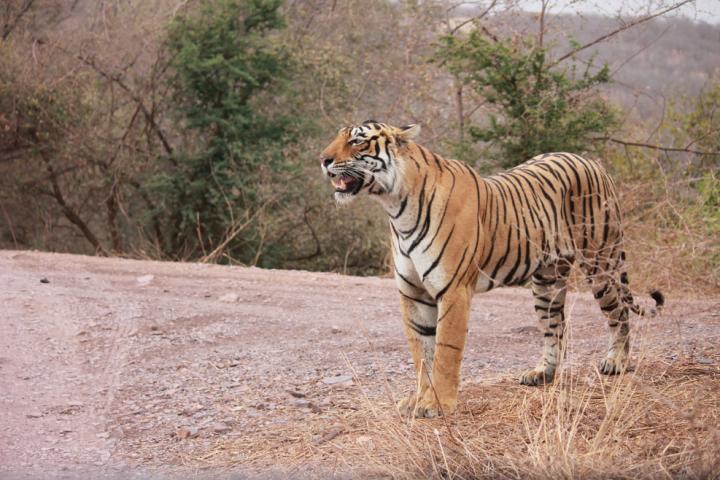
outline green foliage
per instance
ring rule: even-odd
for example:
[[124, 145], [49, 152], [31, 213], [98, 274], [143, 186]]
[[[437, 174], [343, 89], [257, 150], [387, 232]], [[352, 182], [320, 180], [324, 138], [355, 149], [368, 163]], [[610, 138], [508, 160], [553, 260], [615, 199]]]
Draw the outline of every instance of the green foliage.
[[[680, 145], [689, 143], [695, 149], [708, 152], [720, 152], [720, 116], [717, 111], [720, 107], [720, 81], [716, 81], [703, 90], [691, 104], [691, 110], [687, 114], [675, 116], [679, 120], [680, 128], [683, 133]], [[720, 166], [720, 155], [700, 155], [697, 167], [702, 171], [709, 169], [717, 171]]]
[[709, 235], [720, 235], [720, 178], [714, 173], [706, 173], [702, 179], [698, 182], [697, 187], [699, 195], [698, 207], [700, 215], [706, 224]]
[[596, 87], [609, 82], [609, 70], [607, 65], [592, 74], [589, 66], [579, 77], [574, 67], [570, 69], [549, 68], [546, 61], [547, 50], [528, 41], [488, 40], [476, 29], [466, 37], [444, 36], [435, 58], [459, 81], [471, 87], [496, 114], [491, 114], [486, 125], [472, 125], [469, 130], [472, 139], [488, 143], [488, 154], [504, 167], [514, 166], [537, 154], [556, 151], [582, 152], [592, 148], [591, 137], [602, 136], [615, 122], [615, 113], [602, 99], [591, 93]]
[[177, 117], [189, 139], [182, 146], [182, 151], [169, 159], [174, 168], [154, 176], [146, 185], [161, 198], [160, 209], [170, 214], [166, 226], [169, 232], [166, 248], [171, 255], [195, 256], [208, 251], [232, 235], [226, 250], [233, 259], [242, 262], [253, 262], [262, 241], [256, 222], [258, 215], [272, 208], [274, 196], [265, 186], [278, 176], [293, 177], [283, 154], [283, 146], [295, 132], [296, 122], [280, 109], [273, 110], [271, 102], [283, 96], [291, 66], [287, 54], [274, 43], [273, 35], [285, 26], [279, 11], [281, 0], [217, 0], [205, 5], [198, 11], [178, 18], [171, 24], [166, 46], [172, 56], [170, 84], [173, 90]]

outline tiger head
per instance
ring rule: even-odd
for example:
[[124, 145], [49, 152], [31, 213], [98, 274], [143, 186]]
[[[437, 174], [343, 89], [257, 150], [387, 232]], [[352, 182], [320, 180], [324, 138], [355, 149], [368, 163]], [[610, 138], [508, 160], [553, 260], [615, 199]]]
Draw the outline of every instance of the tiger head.
[[401, 150], [405, 144], [419, 133], [420, 125], [410, 125], [399, 128], [369, 120], [360, 125], [341, 128], [335, 138], [321, 154], [320, 159], [322, 172], [329, 177], [334, 188], [336, 201], [343, 203], [353, 200], [358, 193], [365, 190], [372, 195], [380, 195], [393, 193], [398, 185], [398, 178], [402, 175]]

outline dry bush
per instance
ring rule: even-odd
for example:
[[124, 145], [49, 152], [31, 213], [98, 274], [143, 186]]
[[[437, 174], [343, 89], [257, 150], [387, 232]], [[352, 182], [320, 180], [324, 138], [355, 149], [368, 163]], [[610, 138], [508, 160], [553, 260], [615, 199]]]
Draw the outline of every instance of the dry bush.
[[626, 212], [625, 219], [626, 242], [633, 289], [640, 291], [646, 291], [652, 288], [659, 288], [674, 295], [683, 294], [699, 295], [717, 293], [720, 289], [720, 237], [707, 226], [706, 219], [698, 213], [697, 199], [685, 198], [681, 192], [687, 191], [687, 181], [676, 181], [666, 184], [655, 182], [640, 182], [623, 187], [621, 195], [623, 204], [639, 206]]

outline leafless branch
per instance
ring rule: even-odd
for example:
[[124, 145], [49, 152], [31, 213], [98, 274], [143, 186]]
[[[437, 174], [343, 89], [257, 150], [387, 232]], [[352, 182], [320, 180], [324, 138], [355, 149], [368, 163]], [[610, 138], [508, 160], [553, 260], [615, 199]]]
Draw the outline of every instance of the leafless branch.
[[114, 83], [124, 90], [140, 108], [147, 121], [161, 142], [167, 154], [172, 156], [173, 149], [162, 130], [157, 124], [153, 115], [145, 105], [144, 100], [138, 95], [124, 82], [119, 74], [110, 73], [100, 67], [94, 59], [79, 54], [73, 56], [96, 71], [101, 76]]
[[677, 152], [690, 153], [698, 155], [715, 156], [720, 156], [720, 151], [701, 151], [688, 148], [672, 147], [668, 147], [638, 142], [627, 141], [618, 139], [611, 137], [600, 137], [591, 139], [594, 141], [607, 141], [626, 146], [645, 148], [665, 152]]
[[2, 40], [5, 41], [19, 23], [22, 18], [28, 11], [31, 7], [35, 0], [24, 0], [26, 1], [22, 4], [18, 13], [12, 21], [6, 22], [3, 28], [2, 36]]
[[47, 168], [52, 188], [52, 196], [61, 208], [66, 218], [80, 230], [88, 241], [94, 248], [97, 254], [106, 255], [106, 251], [102, 246], [97, 238], [87, 225], [71, 206], [67, 204], [57, 179], [58, 177], [53, 168], [51, 162], [46, 153], [41, 151], [40, 155]]
[[628, 23], [624, 24], [620, 27], [589, 42], [570, 51], [560, 57], [547, 67], [550, 68], [556, 65], [582, 51], [606, 40], [624, 31], [673, 11], [687, 4], [696, 1], [694, 0], [684, 0], [656, 13], [641, 17], [638, 18]]
[[498, 0], [492, 0], [489, 6], [481, 13], [463, 21], [449, 30], [449, 35], [453, 35], [463, 27], [468, 24], [475, 21], [479, 20], [485, 17], [496, 5]]

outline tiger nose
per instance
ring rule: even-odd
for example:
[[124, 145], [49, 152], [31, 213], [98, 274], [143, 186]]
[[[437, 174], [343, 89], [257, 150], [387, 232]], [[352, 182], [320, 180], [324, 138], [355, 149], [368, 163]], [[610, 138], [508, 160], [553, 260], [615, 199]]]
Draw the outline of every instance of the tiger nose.
[[327, 168], [328, 167], [333, 163], [334, 159], [331, 157], [323, 157], [321, 160], [323, 166]]

